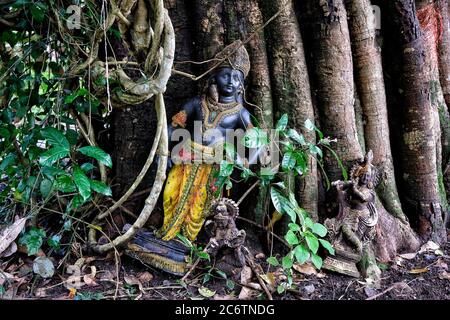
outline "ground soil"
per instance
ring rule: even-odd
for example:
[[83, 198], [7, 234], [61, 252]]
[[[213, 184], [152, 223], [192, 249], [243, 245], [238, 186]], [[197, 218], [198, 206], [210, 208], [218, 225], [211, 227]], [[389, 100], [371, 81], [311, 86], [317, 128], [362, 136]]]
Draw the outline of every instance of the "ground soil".
[[[0, 298], [5, 299], [61, 299], [65, 300], [76, 299], [128, 299], [207, 299], [199, 293], [199, 288], [205, 287], [216, 293], [209, 299], [236, 299], [242, 289], [241, 285], [228, 283], [217, 273], [213, 271], [209, 282], [203, 283], [208, 269], [205, 265], [197, 270], [187, 281], [187, 285], [180, 284], [179, 278], [159, 271], [150, 269], [130, 257], [122, 255], [118, 261], [112, 253], [106, 257], [86, 257], [81, 270], [84, 285], [76, 291], [68, 289], [66, 284], [70, 280], [67, 268], [59, 268], [51, 279], [44, 279], [32, 273], [32, 262], [34, 258], [21, 254], [16, 254], [13, 258], [0, 260], [0, 269], [12, 276], [8, 280], [3, 282], [3, 293]], [[281, 295], [274, 293], [274, 299], [329, 300], [363, 300], [368, 299], [399, 300], [443, 300], [450, 299], [450, 273], [448, 269], [450, 262], [450, 241], [438, 251], [432, 250], [420, 253], [411, 259], [399, 258], [389, 265], [379, 265], [383, 268], [381, 284], [378, 289], [369, 287], [366, 281], [336, 274], [322, 272], [310, 275], [296, 273], [295, 277], [296, 287]], [[264, 293], [255, 291], [252, 299], [265, 299]], [[255, 260], [266, 270], [265, 258]], [[69, 265], [69, 260], [62, 264]], [[120, 260], [120, 265], [115, 264]]]

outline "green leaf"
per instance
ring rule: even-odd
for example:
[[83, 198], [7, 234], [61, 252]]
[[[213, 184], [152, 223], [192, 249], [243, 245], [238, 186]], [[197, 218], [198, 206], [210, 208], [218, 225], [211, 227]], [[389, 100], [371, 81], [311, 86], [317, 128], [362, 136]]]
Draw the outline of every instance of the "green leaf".
[[314, 221], [310, 218], [309, 217], [305, 217], [304, 222], [304, 224], [307, 228], [312, 229], [314, 225]]
[[210, 261], [210, 255], [206, 252], [201, 251], [197, 253], [198, 257], [201, 259], [207, 260]]
[[112, 161], [110, 155], [105, 152], [101, 149], [97, 147], [91, 146], [86, 146], [79, 149], [77, 150], [83, 154], [93, 158], [97, 160], [101, 163], [108, 167], [112, 168]]
[[298, 133], [295, 129], [289, 129], [288, 132], [288, 137], [290, 138], [299, 144], [303, 146], [307, 144], [306, 143], [305, 139], [303, 135]]
[[292, 268], [293, 264], [293, 261], [289, 255], [285, 255], [287, 256], [283, 257], [282, 261], [282, 265], [283, 269], [287, 270], [291, 268]]
[[55, 167], [45, 166], [41, 168], [41, 173], [51, 180], [52, 180], [56, 177], [54, 176], [63, 175], [67, 175], [67, 173], [63, 170], [59, 168]]
[[285, 153], [282, 160], [282, 167], [284, 171], [289, 171], [293, 169], [296, 163], [296, 159], [294, 158], [293, 154], [294, 153], [289, 151]]
[[301, 231], [301, 227], [298, 224], [294, 223], [289, 223], [288, 225], [289, 229], [295, 232], [297, 231]]
[[45, 166], [50, 166], [55, 162], [65, 157], [69, 156], [69, 150], [59, 146], [56, 146], [52, 148], [43, 153], [40, 157], [39, 160], [40, 165]]
[[334, 255], [335, 253], [335, 251], [331, 244], [327, 241], [323, 239], [319, 239], [320, 244], [331, 254]]
[[53, 185], [52, 181], [51, 181], [47, 179], [42, 179], [41, 183], [40, 184], [40, 192], [43, 197], [43, 198], [47, 198], [51, 192], [52, 190]]
[[41, 134], [51, 145], [55, 147], [57, 146], [63, 148], [67, 150], [70, 150], [70, 144], [66, 137], [60, 131], [55, 128], [51, 127], [47, 127], [41, 130]]
[[278, 121], [276, 126], [276, 130], [279, 131], [284, 131], [286, 129], [288, 122], [288, 116], [287, 114], [283, 114], [281, 118]]
[[209, 298], [214, 296], [216, 292], [215, 291], [211, 291], [211, 290], [207, 288], [202, 286], [202, 287], [198, 289], [198, 292], [204, 297]]
[[280, 285], [278, 285], [277, 288], [277, 292], [278, 294], [282, 294], [285, 290], [284, 286]]
[[0, 163], [0, 171], [3, 171], [12, 164], [16, 163], [17, 158], [16, 154], [12, 153], [9, 153]]
[[73, 198], [66, 209], [66, 211], [67, 213], [77, 209], [81, 207], [85, 202], [85, 201], [81, 195], [77, 195], [73, 197]]
[[316, 128], [314, 122], [309, 119], [307, 119], [304, 124], [305, 128], [310, 131], [312, 131]]
[[233, 290], [235, 286], [235, 285], [234, 281], [233, 281], [229, 279], [226, 280], [226, 284], [228, 288], [228, 289]]
[[178, 232], [177, 236], [183, 243], [183, 244], [189, 248], [194, 248], [194, 247], [192, 243], [188, 238], [183, 235], [179, 233]]
[[224, 145], [225, 153], [226, 151], [227, 161], [231, 162], [235, 162], [234, 161], [236, 157], [236, 152], [233, 145], [228, 143], [225, 143]]
[[289, 245], [295, 245], [299, 243], [299, 241], [297, 237], [293, 231], [289, 229], [285, 236], [285, 240], [287, 241]]
[[317, 238], [312, 234], [310, 233], [306, 233], [305, 238], [308, 246], [311, 251], [315, 254], [317, 253], [319, 247], [319, 243]]
[[331, 152], [334, 157], [337, 161], [342, 173], [344, 180], [348, 180], [348, 174], [346, 169], [339, 157], [333, 149], [326, 145], [324, 145], [325, 148]]
[[87, 173], [95, 168], [95, 166], [91, 163], [87, 162], [89, 163], [85, 163], [80, 166], [81, 169], [86, 173]]
[[32, 3], [30, 7], [31, 13], [33, 17], [37, 22], [41, 22], [44, 20], [45, 16], [45, 10], [46, 6], [42, 3], [38, 3], [40, 2], [36, 3]]
[[316, 145], [312, 144], [309, 145], [309, 150], [311, 154], [316, 155], [316, 154], [321, 158], [323, 157], [323, 153], [321, 149]]
[[321, 257], [315, 254], [312, 254], [311, 256], [311, 260], [314, 265], [317, 269], [320, 269], [322, 267], [323, 261]]
[[312, 229], [313, 232], [321, 237], [324, 237], [327, 233], [327, 229], [322, 224], [318, 223], [314, 223], [314, 224], [311, 229]]
[[225, 279], [227, 279], [227, 277], [226, 273], [221, 270], [217, 269], [214, 269], [215, 272], [221, 277]]
[[93, 180], [89, 180], [91, 189], [98, 193], [108, 196], [112, 196], [112, 192], [110, 187], [104, 183], [100, 181]]
[[220, 164], [220, 170], [219, 175], [223, 177], [227, 177], [231, 175], [233, 171], [234, 166], [233, 163], [230, 163], [224, 160], [222, 160]]
[[61, 236], [57, 235], [51, 236], [53, 237], [48, 238], [47, 243], [50, 247], [54, 249], [57, 249], [61, 246], [60, 245]]
[[271, 197], [272, 202], [276, 210], [280, 213], [284, 213], [283, 206], [282, 204], [284, 200], [282, 195], [276, 188], [272, 187], [270, 191]]
[[86, 201], [91, 195], [91, 189], [90, 182], [88, 178], [85, 174], [79, 167], [75, 167], [74, 170], [73, 174], [74, 182], [77, 187], [78, 190], [84, 201]]
[[310, 255], [309, 250], [303, 245], [298, 245], [294, 250], [294, 252], [296, 259], [299, 262], [297, 263], [303, 264], [309, 259]]
[[255, 127], [248, 130], [247, 130], [245, 135], [243, 138], [243, 145], [249, 148], [258, 148], [262, 146], [267, 145], [269, 142], [268, 136], [266, 132], [259, 128]]
[[79, 137], [77, 132], [76, 131], [71, 129], [67, 129], [65, 135], [67, 140], [69, 141], [70, 145], [76, 145], [78, 141], [78, 137]]
[[209, 282], [210, 278], [211, 280], [211, 275], [210, 273], [206, 273], [203, 278], [203, 282], [202, 283], [204, 284], [208, 282]]
[[277, 259], [278, 258], [271, 256], [273, 257], [270, 257], [266, 260], [268, 264], [275, 267], [279, 265], [279, 263]]
[[77, 97], [81, 96], [85, 96], [89, 94], [89, 92], [84, 88], [80, 88], [75, 92], [65, 97], [64, 103], [69, 104], [73, 102]]
[[67, 175], [61, 175], [63, 176], [59, 176], [56, 180], [56, 183], [55, 188], [60, 191], [66, 193], [74, 192], [76, 191], [76, 187], [71, 177]]
[[24, 234], [19, 240], [19, 244], [24, 245], [27, 247], [28, 256], [34, 255], [38, 252], [42, 245], [43, 244], [43, 240], [46, 235], [45, 231], [42, 229], [34, 227], [32, 227], [29, 231]]

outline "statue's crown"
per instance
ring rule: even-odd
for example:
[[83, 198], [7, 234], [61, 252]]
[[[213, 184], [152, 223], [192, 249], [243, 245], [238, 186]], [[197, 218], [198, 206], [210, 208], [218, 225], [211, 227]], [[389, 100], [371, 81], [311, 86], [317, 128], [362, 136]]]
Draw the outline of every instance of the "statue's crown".
[[215, 59], [226, 59], [218, 67], [230, 67], [234, 69], [238, 70], [242, 72], [245, 79], [250, 71], [250, 61], [248, 53], [244, 46], [240, 40], [237, 40], [227, 46], [220, 52], [216, 54]]

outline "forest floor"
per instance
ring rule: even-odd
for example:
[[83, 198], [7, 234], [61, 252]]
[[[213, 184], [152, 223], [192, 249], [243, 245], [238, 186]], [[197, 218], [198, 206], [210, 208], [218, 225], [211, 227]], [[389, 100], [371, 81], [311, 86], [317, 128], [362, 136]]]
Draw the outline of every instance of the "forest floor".
[[[242, 286], [225, 280], [213, 271], [209, 280], [204, 283], [206, 273], [200, 267], [185, 283], [180, 283], [179, 278], [146, 267], [124, 254], [118, 260], [113, 253], [105, 257], [86, 256], [78, 258], [73, 264], [81, 267], [79, 277], [69, 269], [59, 270], [48, 280], [34, 274], [32, 269], [34, 257], [18, 254], [11, 258], [0, 260], [0, 299], [39, 299], [78, 300], [123, 299], [131, 300], [156, 299], [202, 299], [231, 300], [239, 298], [266, 299], [263, 291], [245, 289], [242, 293]], [[306, 265], [296, 268], [294, 279], [297, 287], [282, 294], [273, 293], [274, 299], [329, 300], [399, 299], [418, 300], [439, 300], [450, 299], [450, 271], [447, 266], [450, 262], [450, 240], [446, 245], [437, 250], [433, 248], [417, 253], [403, 254], [389, 265], [379, 265], [383, 269], [380, 288], [374, 288], [363, 279], [352, 278], [322, 271], [318, 273], [312, 266]], [[81, 286], [77, 290], [69, 289], [70, 284], [75, 284], [78, 279], [82, 279]], [[265, 258], [255, 260], [266, 269]], [[117, 263], [120, 259], [120, 268]]]

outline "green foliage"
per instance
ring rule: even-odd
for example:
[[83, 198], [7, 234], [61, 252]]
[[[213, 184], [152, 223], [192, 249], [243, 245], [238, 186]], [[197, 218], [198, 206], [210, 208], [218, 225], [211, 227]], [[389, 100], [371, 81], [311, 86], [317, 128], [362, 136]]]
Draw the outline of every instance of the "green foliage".
[[[324, 137], [323, 133], [315, 126], [314, 122], [308, 119], [304, 124], [306, 130], [316, 132], [319, 139], [317, 143], [306, 140], [304, 136], [294, 129], [288, 127], [288, 117], [285, 113], [276, 124], [276, 132], [280, 138], [277, 142], [264, 131], [256, 127], [248, 130], [243, 140], [245, 146], [251, 148], [258, 148], [274, 142], [281, 146], [280, 157], [282, 158], [280, 168], [261, 168], [260, 172], [254, 172], [240, 164], [230, 160], [236, 158], [234, 151], [229, 147], [225, 147], [228, 160], [221, 163], [220, 170], [216, 184], [219, 192], [225, 186], [229, 189], [232, 185], [230, 177], [234, 169], [240, 170], [242, 178], [257, 177], [262, 185], [268, 185], [271, 201], [276, 211], [289, 217], [288, 229], [284, 237], [290, 248], [289, 252], [280, 260], [274, 256], [267, 258], [267, 263], [274, 267], [282, 266], [287, 278], [287, 282], [282, 284], [276, 289], [280, 294], [292, 286], [292, 268], [294, 263], [304, 264], [309, 261], [319, 270], [322, 266], [322, 259], [318, 254], [320, 245], [331, 254], [334, 254], [334, 250], [329, 242], [323, 238], [327, 235], [327, 229], [321, 224], [313, 221], [307, 212], [299, 206], [294, 195], [282, 182], [282, 175], [293, 172], [295, 176], [304, 176], [308, 171], [308, 165], [310, 157], [315, 157], [322, 168], [323, 148], [327, 149], [333, 155], [338, 158], [330, 146], [331, 140]], [[344, 178], [347, 174], [339, 158], [338, 162], [342, 166]], [[326, 179], [328, 187], [330, 182]]]
[[42, 245], [46, 236], [46, 232], [42, 229], [34, 227], [32, 227], [29, 231], [23, 234], [19, 239], [19, 244], [21, 245], [25, 245], [29, 256], [34, 255], [38, 252]]

